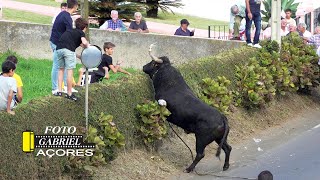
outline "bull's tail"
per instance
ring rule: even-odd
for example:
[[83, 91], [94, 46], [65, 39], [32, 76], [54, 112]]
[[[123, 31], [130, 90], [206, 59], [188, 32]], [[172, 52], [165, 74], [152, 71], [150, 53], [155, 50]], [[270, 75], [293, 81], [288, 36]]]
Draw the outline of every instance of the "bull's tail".
[[225, 115], [223, 115], [224, 130], [224, 134], [222, 138], [216, 153], [216, 158], [217, 156], [220, 160], [220, 156], [221, 150], [223, 144], [226, 140], [227, 136], [229, 132], [229, 127], [227, 121], [227, 119]]

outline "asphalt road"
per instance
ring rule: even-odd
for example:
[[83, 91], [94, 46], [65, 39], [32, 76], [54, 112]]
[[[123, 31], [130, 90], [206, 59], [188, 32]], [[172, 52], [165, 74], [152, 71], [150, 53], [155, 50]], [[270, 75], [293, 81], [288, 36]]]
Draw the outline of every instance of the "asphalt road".
[[262, 170], [269, 170], [273, 175], [275, 180], [320, 180], [320, 112], [316, 112], [298, 118], [280, 126], [267, 131], [243, 143], [242, 145], [234, 146], [231, 156], [231, 166], [229, 170], [225, 172], [221, 171], [223, 164], [224, 157], [221, 156], [221, 162], [215, 158], [210, 158], [201, 163], [196, 167], [196, 171], [201, 174], [212, 174], [208, 175], [200, 176], [195, 173], [187, 174], [182, 173], [169, 179], [198, 180], [210, 180], [214, 179], [221, 180], [226, 180], [230, 179], [235, 180], [241, 180], [241, 178], [230, 178], [226, 177], [220, 178], [213, 175], [235, 177], [241, 177], [255, 179]]

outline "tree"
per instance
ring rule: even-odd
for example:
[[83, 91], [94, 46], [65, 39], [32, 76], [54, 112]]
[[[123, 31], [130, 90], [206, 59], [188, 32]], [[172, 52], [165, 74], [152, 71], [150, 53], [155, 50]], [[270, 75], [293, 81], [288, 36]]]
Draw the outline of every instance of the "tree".
[[139, 0], [125, 0], [127, 1], [119, 0], [89, 0], [89, 15], [92, 17], [97, 17], [100, 25], [104, 23], [105, 20], [111, 19], [110, 14], [112, 10], [117, 10], [119, 13], [119, 18], [123, 20], [123, 18], [128, 20], [133, 18], [134, 13], [138, 11], [143, 11], [145, 7], [145, 4]]
[[147, 13], [147, 17], [154, 17], [154, 18], [158, 16], [158, 12], [159, 8], [164, 12], [166, 13], [168, 12], [175, 13], [169, 8], [174, 7], [179, 8], [185, 5], [181, 3], [181, 0], [159, 0], [161, 1], [155, 0], [145, 0], [145, 2], [147, 6], [146, 13]]
[[[281, 0], [281, 10], [291, 9], [292, 13], [292, 18], [295, 18], [295, 14], [297, 10], [299, 3], [294, 3], [295, 0]], [[271, 17], [271, 6], [272, 0], [264, 0], [263, 2], [265, 9], [260, 12], [265, 16], [261, 18], [264, 22], [268, 22]]]
[[[81, 0], [80, 3], [81, 13], [81, 17], [87, 20], [88, 20], [89, 11], [88, 0]], [[86, 36], [87, 40], [90, 40], [89, 33], [89, 28], [87, 28], [86, 32]]]

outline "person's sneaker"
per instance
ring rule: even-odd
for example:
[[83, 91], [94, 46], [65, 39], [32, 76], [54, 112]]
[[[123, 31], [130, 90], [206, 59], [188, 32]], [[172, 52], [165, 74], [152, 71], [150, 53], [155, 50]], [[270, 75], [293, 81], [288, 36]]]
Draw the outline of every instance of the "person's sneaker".
[[253, 44], [252, 43], [248, 43], [247, 46], [253, 47]]
[[78, 90], [77, 90], [73, 88], [72, 87], [72, 92], [77, 93], [78, 93]]
[[57, 94], [55, 93], [59, 92], [57, 88], [56, 90], [52, 90], [52, 95]]
[[241, 40], [240, 37], [234, 37], [229, 40]]
[[[78, 91], [76, 89], [72, 88], [72, 93], [78, 93]], [[63, 88], [63, 92], [66, 93], [67, 93], [67, 87], [66, 86]]]
[[65, 96], [65, 98], [75, 101], [79, 100], [78, 99], [73, 93], [69, 96], [67, 93]]
[[58, 92], [56, 92], [52, 95], [57, 96], [62, 96], [62, 92], [56, 91]]
[[253, 47], [258, 48], [263, 48], [258, 44], [254, 44]]

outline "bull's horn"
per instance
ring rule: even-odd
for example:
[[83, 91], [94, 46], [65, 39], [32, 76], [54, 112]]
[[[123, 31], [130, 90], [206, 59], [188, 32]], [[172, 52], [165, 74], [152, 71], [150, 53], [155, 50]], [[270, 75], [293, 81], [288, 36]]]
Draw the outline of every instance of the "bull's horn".
[[163, 63], [163, 60], [159, 59], [159, 58], [154, 56], [153, 54], [152, 56], [151, 50], [152, 52], [152, 48], [155, 44], [156, 43], [152, 44], [149, 46], [149, 54], [152, 59], [153, 60], [159, 63]]

